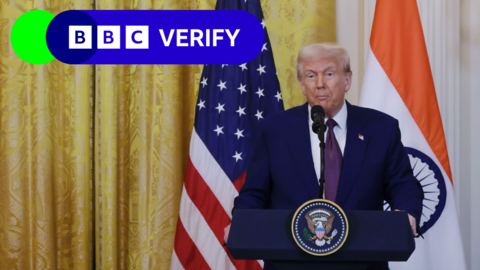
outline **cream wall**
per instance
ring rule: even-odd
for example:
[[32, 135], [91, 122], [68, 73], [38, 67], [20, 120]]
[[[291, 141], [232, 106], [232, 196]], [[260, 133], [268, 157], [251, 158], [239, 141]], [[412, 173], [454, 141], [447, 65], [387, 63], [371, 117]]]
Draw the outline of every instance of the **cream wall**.
[[[443, 122], [444, 126], [451, 164], [453, 173], [456, 201], [462, 233], [462, 237], [468, 269], [480, 269], [480, 210], [480, 17], [480, 0], [418, 0], [419, 9]], [[337, 42], [348, 49], [350, 54], [352, 70], [354, 75], [351, 89], [346, 98], [353, 104], [358, 104], [363, 77], [366, 54], [369, 48], [369, 37], [375, 9], [375, 0], [336, 0]]]

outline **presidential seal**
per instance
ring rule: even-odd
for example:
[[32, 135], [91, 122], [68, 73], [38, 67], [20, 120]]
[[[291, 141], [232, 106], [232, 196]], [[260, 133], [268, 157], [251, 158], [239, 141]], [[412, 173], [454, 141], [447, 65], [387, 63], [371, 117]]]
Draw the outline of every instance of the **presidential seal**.
[[310, 254], [318, 256], [325, 256], [336, 252], [344, 243], [348, 234], [348, 222], [345, 214], [341, 208], [331, 201], [321, 199], [317, 199], [306, 202], [295, 212], [292, 222], [292, 231], [294, 239], [301, 249]]

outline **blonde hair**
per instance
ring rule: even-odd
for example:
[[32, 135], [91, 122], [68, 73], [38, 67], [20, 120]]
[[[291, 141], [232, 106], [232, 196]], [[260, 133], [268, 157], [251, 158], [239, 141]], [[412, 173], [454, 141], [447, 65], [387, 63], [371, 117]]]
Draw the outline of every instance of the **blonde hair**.
[[333, 57], [337, 58], [345, 74], [352, 72], [350, 68], [350, 59], [347, 51], [342, 47], [337, 44], [333, 43], [315, 43], [301, 48], [298, 54], [297, 61], [297, 79], [301, 82], [303, 71], [303, 62], [306, 60], [314, 61], [327, 58]]

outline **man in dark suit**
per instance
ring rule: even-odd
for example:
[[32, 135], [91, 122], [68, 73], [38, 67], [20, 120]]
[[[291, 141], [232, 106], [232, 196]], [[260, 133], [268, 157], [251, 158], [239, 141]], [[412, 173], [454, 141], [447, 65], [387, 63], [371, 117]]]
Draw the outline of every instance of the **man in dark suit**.
[[[248, 208], [253, 209], [296, 209], [305, 202], [319, 197], [320, 154], [318, 137], [311, 129], [310, 111], [312, 106], [321, 105], [325, 111], [327, 124], [325, 158], [325, 197], [333, 201], [346, 210], [383, 210], [383, 201], [387, 201], [393, 209], [407, 212], [414, 235], [421, 215], [423, 192], [418, 182], [414, 177], [407, 154], [401, 142], [399, 126], [397, 120], [381, 112], [351, 105], [345, 101], [345, 94], [350, 88], [352, 78], [347, 51], [335, 44], [313, 44], [300, 50], [297, 62], [298, 78], [307, 100], [306, 104], [269, 117], [258, 125], [254, 147], [254, 153], [249, 164], [245, 183], [235, 201], [234, 209]], [[387, 269], [387, 265], [372, 265], [371, 269]], [[229, 228], [225, 228], [227, 236]]]

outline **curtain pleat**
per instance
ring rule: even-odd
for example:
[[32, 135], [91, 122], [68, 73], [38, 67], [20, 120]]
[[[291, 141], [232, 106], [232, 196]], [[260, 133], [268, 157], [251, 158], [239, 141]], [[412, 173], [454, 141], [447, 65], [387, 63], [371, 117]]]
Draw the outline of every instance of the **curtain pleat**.
[[165, 269], [169, 267], [185, 167], [188, 156], [188, 147], [193, 121], [196, 92], [200, 70], [199, 66], [159, 65], [132, 65], [128, 66], [97, 66], [97, 96], [101, 97], [96, 100], [97, 116], [96, 135], [98, 139], [97, 168], [96, 180], [97, 200], [96, 208], [98, 220], [96, 234], [97, 266], [101, 269]]
[[86, 8], [91, 7], [89, 2], [75, 1], [53, 1], [49, 2], [15, 1], [7, 2], [3, 1], [0, 5], [0, 90], [0, 269], [92, 269], [92, 216], [92, 154], [91, 149], [92, 121], [93, 67], [65, 65], [56, 60], [44, 65], [32, 65], [23, 61], [16, 56], [10, 44], [10, 30], [17, 17], [31, 9], [40, 8], [56, 14], [66, 7], [77, 5]]

